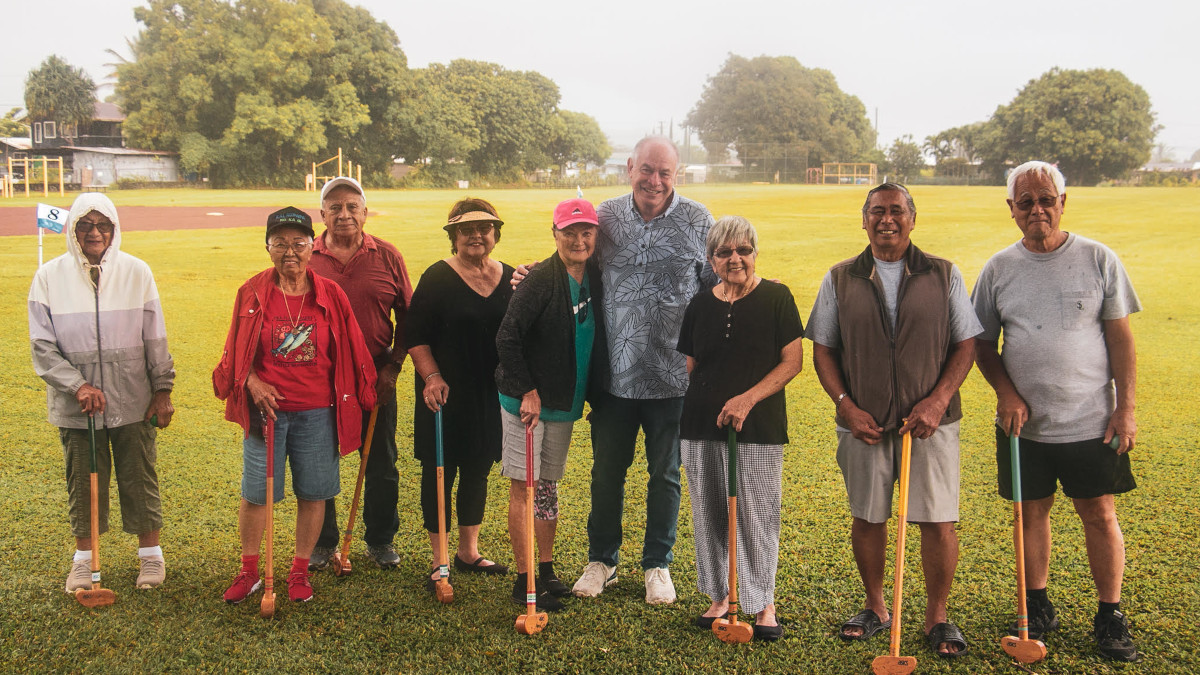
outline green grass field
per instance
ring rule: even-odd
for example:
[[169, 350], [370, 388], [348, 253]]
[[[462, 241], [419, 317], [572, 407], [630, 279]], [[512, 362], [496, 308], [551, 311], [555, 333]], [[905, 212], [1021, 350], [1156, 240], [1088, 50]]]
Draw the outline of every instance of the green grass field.
[[[223, 419], [223, 405], [211, 395], [210, 372], [219, 357], [236, 287], [269, 264], [258, 221], [238, 229], [125, 232], [123, 249], [151, 263], [159, 283], [177, 372], [174, 423], [158, 437], [169, 581], [157, 591], [135, 591], [135, 538], [121, 533], [114, 503], [113, 531], [103, 539], [106, 584], [118, 594], [117, 605], [87, 611], [61, 591], [71, 554], [60, 444], [45, 418], [44, 385], [29, 365], [25, 300], [36, 262], [36, 236], [6, 237], [0, 255], [0, 309], [3, 405], [0, 474], [9, 506], [0, 512], [0, 650], [7, 655], [0, 670], [14, 672], [279, 671], [554, 672], [745, 672], [868, 673], [871, 659], [887, 651], [886, 635], [867, 643], [844, 644], [835, 637], [837, 625], [861, 607], [861, 591], [848, 540], [850, 520], [834, 455], [832, 409], [807, 361], [804, 372], [788, 387], [791, 443], [786, 449], [783, 525], [776, 598], [788, 636], [779, 644], [730, 647], [689, 626], [708, 601], [697, 592], [686, 489], [672, 574], [681, 598], [674, 606], [651, 608], [643, 603], [640, 570], [645, 468], [639, 459], [630, 474], [621, 580], [597, 600], [571, 600], [539, 637], [518, 636], [512, 626], [519, 609], [506, 599], [512, 580], [453, 575], [456, 602], [440, 607], [421, 587], [429, 552], [417, 505], [418, 464], [411, 457], [412, 370], [400, 376], [401, 531], [396, 540], [404, 565], [388, 573], [371, 568], [356, 538], [352, 577], [316, 576], [314, 602], [297, 606], [281, 601], [276, 621], [260, 620], [256, 602], [227, 607], [219, 598], [238, 563], [237, 515], [241, 431]], [[1095, 654], [1089, 633], [1095, 600], [1078, 520], [1067, 502], [1056, 506], [1051, 592], [1064, 626], [1047, 640], [1051, 656], [1033, 670], [1044, 673], [1188, 673], [1200, 670], [1196, 609], [1200, 608], [1200, 492], [1195, 491], [1200, 369], [1194, 356], [1199, 312], [1200, 198], [1192, 189], [1071, 189], [1063, 228], [1106, 242], [1123, 258], [1146, 309], [1132, 318], [1139, 353], [1139, 442], [1132, 459], [1140, 488], [1117, 500], [1129, 556], [1123, 602], [1146, 660], [1141, 666], [1113, 666]], [[963, 387], [961, 559], [949, 611], [971, 642], [972, 656], [950, 664], [933, 657], [920, 635], [923, 599], [918, 530], [910, 530], [903, 653], [919, 657], [919, 672], [1018, 673], [997, 643], [1015, 608], [1009, 504], [996, 496], [991, 428], [995, 398], [976, 371]], [[681, 193], [706, 203], [715, 215], [741, 214], [756, 224], [760, 237], [759, 274], [788, 284], [805, 318], [825, 269], [866, 246], [859, 214], [864, 188], [777, 186], [682, 186]], [[1003, 187], [926, 187], [913, 190], [919, 212], [913, 239], [923, 249], [958, 262], [970, 287], [987, 257], [1020, 237], [1004, 206]], [[370, 192], [368, 230], [400, 246], [413, 278], [450, 250], [441, 225], [450, 206], [464, 191]], [[506, 223], [495, 256], [512, 264], [542, 258], [553, 250], [548, 226], [553, 205], [575, 191], [469, 191], [493, 201]], [[585, 565], [590, 445], [586, 424], [579, 424], [564, 482], [557, 561], [569, 583]], [[120, 205], [315, 206], [316, 195], [297, 191], [118, 191], [110, 195]], [[510, 563], [504, 520], [506, 482], [494, 473], [481, 547], [491, 558]], [[277, 547], [284, 561], [291, 551], [294, 499], [278, 507]], [[342, 465], [344, 518], [358, 464], [351, 458]], [[65, 250], [61, 235], [47, 237], [47, 259]], [[586, 193], [594, 202], [624, 192], [614, 188]], [[20, 198], [0, 206], [33, 204]]]

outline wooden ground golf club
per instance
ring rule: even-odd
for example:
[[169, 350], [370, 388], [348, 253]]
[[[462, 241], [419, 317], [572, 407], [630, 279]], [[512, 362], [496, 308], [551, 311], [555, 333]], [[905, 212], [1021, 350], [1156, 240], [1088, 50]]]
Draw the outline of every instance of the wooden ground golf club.
[[334, 554], [332, 562], [335, 575], [339, 577], [349, 575], [352, 571], [352, 565], [349, 559], [349, 551], [353, 535], [353, 530], [357, 511], [359, 507], [366, 469], [379, 408], [377, 404], [372, 410], [368, 423], [368, 427], [363, 444], [357, 480], [343, 541], [340, 551]]
[[273, 588], [273, 535], [274, 531], [273, 516], [273, 506], [275, 450], [274, 420], [263, 415], [263, 431], [266, 448], [266, 496], [265, 553], [265, 586], [260, 605], [260, 615], [264, 618], [270, 618], [274, 616], [275, 610], [275, 594]]
[[438, 529], [437, 557], [439, 577], [435, 584], [435, 595], [438, 601], [444, 604], [451, 604], [454, 598], [453, 589], [449, 581], [448, 549], [445, 501], [443, 433], [442, 414], [440, 408], [435, 413], [436, 481], [437, 485]]
[[911, 432], [902, 435], [902, 449], [899, 482], [899, 495], [897, 536], [895, 552], [895, 573], [889, 655], [876, 657], [872, 663], [872, 669], [875, 675], [908, 675], [916, 669], [917, 661], [915, 657], [900, 655], [903, 576], [909, 491], [909, 479], [911, 456]]
[[74, 594], [76, 600], [82, 605], [89, 608], [96, 608], [110, 605], [115, 602], [115, 594], [112, 590], [103, 588], [101, 584], [101, 577], [99, 551], [98, 485], [96, 441], [93, 415], [88, 415], [88, 422], [90, 465], [90, 487], [89, 491], [90, 511], [91, 559], [91, 588], [77, 590]]
[[737, 452], [736, 431], [732, 423], [728, 428], [727, 454], [728, 512], [728, 536], [727, 540], [728, 558], [729, 609], [727, 617], [714, 620], [711, 630], [723, 642], [734, 644], [751, 642], [753, 635], [753, 628], [751, 624], [739, 621], [738, 614], [737, 565]]
[[515, 625], [517, 632], [527, 635], [531, 635], [541, 632], [547, 624], [548, 616], [546, 612], [536, 612], [536, 589], [534, 553], [534, 492], [533, 447], [534, 439], [532, 426], [526, 426], [526, 455], [525, 459], [526, 469], [526, 503], [525, 552], [527, 583], [526, 590], [526, 612], [516, 618]]
[[1014, 526], [1014, 544], [1016, 560], [1017, 594], [1017, 622], [1018, 636], [1004, 636], [1001, 640], [1001, 646], [1006, 653], [1020, 663], [1032, 663], [1042, 660], [1047, 654], [1047, 649], [1042, 641], [1029, 638], [1024, 555], [1021, 475], [1020, 464], [1019, 436], [1015, 433], [1010, 435], [1010, 452]]

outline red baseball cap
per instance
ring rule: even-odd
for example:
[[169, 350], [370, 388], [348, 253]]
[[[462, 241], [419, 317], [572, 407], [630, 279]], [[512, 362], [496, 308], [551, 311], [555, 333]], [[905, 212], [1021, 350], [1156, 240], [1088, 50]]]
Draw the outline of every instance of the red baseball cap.
[[582, 223], [598, 226], [598, 219], [594, 206], [588, 201], [581, 198], [573, 198], [561, 202], [556, 206], [553, 216], [553, 226], [560, 230], [573, 224]]

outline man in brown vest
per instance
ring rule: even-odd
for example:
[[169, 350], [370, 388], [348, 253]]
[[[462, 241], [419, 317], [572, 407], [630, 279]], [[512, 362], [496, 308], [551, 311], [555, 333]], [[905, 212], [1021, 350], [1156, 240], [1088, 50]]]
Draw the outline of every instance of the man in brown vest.
[[935, 653], [945, 658], [965, 655], [968, 646], [960, 630], [947, 618], [947, 602], [958, 558], [958, 543], [955, 526], [958, 519], [960, 387], [973, 363], [974, 336], [982, 331], [958, 269], [950, 261], [925, 254], [909, 241], [916, 222], [916, 207], [905, 186], [886, 182], [871, 190], [863, 207], [863, 226], [871, 244], [859, 255], [835, 265], [824, 278], [805, 333], [814, 343], [814, 364], [820, 382], [835, 404], [838, 442], [837, 458], [844, 478], [853, 517], [851, 536], [853, 552], [866, 594], [865, 608], [842, 625], [839, 636], [847, 640], [865, 640], [892, 624], [882, 588], [893, 485], [898, 476], [902, 435], [912, 434], [909, 519], [919, 525], [927, 598], [924, 630]]

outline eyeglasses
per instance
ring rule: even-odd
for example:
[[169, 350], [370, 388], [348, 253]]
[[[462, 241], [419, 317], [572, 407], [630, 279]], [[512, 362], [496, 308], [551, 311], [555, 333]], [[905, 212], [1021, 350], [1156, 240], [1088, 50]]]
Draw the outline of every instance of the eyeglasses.
[[311, 241], [299, 241], [290, 243], [280, 242], [271, 242], [267, 247], [272, 253], [281, 254], [285, 254], [290, 250], [294, 251], [298, 254], [302, 253], [313, 245]]
[[493, 230], [495, 224], [488, 222], [480, 222], [473, 225], [469, 224], [462, 224], [456, 225], [456, 234], [468, 237], [477, 234], [481, 236], [485, 236]]
[[591, 299], [590, 294], [586, 286], [581, 286], [580, 293], [579, 303], [572, 308], [577, 318], [579, 324], [583, 324], [587, 320], [588, 314], [588, 309]]
[[755, 249], [750, 246], [740, 246], [734, 249], [724, 248], [716, 249], [713, 253], [714, 258], [723, 260], [730, 258], [735, 251], [741, 257], [747, 257], [755, 253]]
[[1029, 198], [1014, 202], [1014, 206], [1021, 211], [1030, 211], [1035, 203], [1044, 209], [1052, 209], [1057, 205], [1061, 195], [1057, 195], [1052, 197], [1048, 196], [1044, 196], [1040, 197], [1036, 200]]
[[115, 230], [115, 225], [111, 223], [95, 223], [81, 220], [76, 223], [75, 232], [85, 234], [90, 232], [94, 229], [103, 235], [112, 234]]

